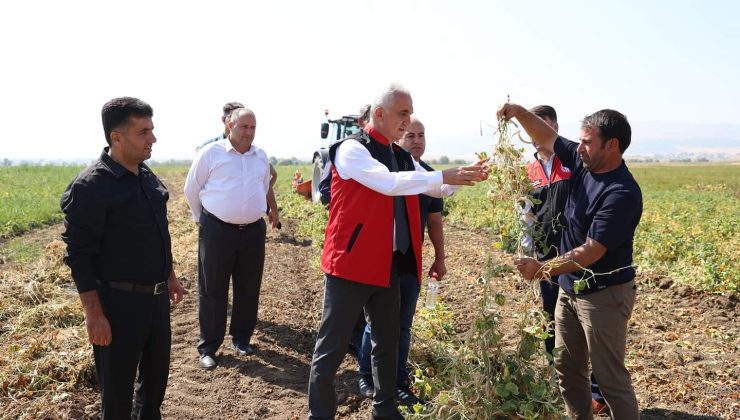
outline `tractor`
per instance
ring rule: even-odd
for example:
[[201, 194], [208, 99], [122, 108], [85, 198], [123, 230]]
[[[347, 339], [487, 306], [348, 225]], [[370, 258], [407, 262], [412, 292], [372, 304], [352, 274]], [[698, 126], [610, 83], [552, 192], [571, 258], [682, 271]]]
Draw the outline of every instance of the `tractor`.
[[356, 133], [360, 130], [358, 123], [359, 115], [346, 115], [336, 119], [330, 119], [328, 110], [325, 111], [325, 122], [321, 124], [321, 139], [329, 139], [329, 143], [324, 147], [322, 147], [313, 153], [312, 161], [313, 165], [313, 171], [310, 181], [311, 189], [310, 187], [312, 201], [316, 202], [320, 201], [319, 185], [323, 171], [329, 157], [329, 147], [336, 141]]

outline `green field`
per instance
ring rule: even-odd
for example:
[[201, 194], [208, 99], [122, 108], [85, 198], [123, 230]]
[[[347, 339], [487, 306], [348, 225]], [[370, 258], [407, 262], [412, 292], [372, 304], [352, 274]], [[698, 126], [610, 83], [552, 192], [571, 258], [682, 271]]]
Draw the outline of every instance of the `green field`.
[[[680, 282], [703, 289], [736, 293], [740, 290], [740, 267], [736, 250], [740, 248], [740, 165], [721, 164], [667, 165], [650, 164], [628, 165], [641, 187], [643, 193], [644, 211], [635, 239], [634, 261], [643, 271], [672, 276]], [[481, 228], [489, 228], [495, 224], [497, 219], [491, 203], [483, 199], [489, 186], [483, 183], [471, 188], [462, 190], [445, 202], [449, 211], [448, 220]]]
[[[0, 168], [0, 238], [6, 238], [20, 234], [29, 230], [63, 220], [59, 204], [61, 195], [76, 174], [82, 170], [83, 166], [9, 166]], [[186, 171], [187, 168], [180, 166], [155, 166], [156, 173], [167, 173], [171, 171]]]
[[740, 267], [737, 252], [740, 247], [740, 165], [708, 165], [634, 165], [631, 170], [642, 187], [644, 202], [644, 213], [636, 235], [635, 260], [642, 268], [670, 274], [683, 282], [700, 288], [737, 293], [740, 289]]
[[28, 230], [61, 220], [62, 216], [59, 207], [59, 202], [61, 194], [74, 176], [82, 169], [77, 166], [17, 166], [13, 167], [0, 167], [0, 237], [7, 237], [19, 234]]
[[[642, 271], [672, 276], [678, 281], [698, 288], [723, 292], [737, 293], [740, 289], [740, 266], [736, 252], [740, 247], [740, 165], [716, 164], [674, 165], [638, 164], [629, 166], [642, 188], [644, 199], [644, 213], [636, 236], [635, 249], [635, 262]], [[0, 168], [0, 237], [17, 235], [30, 229], [61, 220], [59, 201], [60, 194], [81, 167], [23, 166]], [[323, 230], [327, 214], [321, 206], [310, 203], [290, 192], [290, 182], [295, 171], [300, 170], [306, 180], [310, 175], [309, 166], [278, 166], [279, 181], [276, 189], [283, 218], [299, 219], [299, 234], [320, 243], [323, 239]], [[471, 188], [464, 188], [446, 202], [447, 218], [450, 222], [466, 224], [478, 228], [489, 229], [496, 224], [496, 213], [486, 196], [489, 186], [484, 183]], [[187, 170], [181, 166], [161, 166], [153, 168], [157, 174], [179, 176]]]

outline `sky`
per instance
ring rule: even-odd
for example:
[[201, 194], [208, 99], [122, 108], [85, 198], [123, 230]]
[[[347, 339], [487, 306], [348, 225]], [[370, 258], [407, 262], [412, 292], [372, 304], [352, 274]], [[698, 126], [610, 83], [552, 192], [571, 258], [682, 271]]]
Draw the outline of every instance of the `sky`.
[[255, 143], [272, 156], [310, 159], [313, 150], [326, 144], [319, 135], [326, 108], [333, 117], [357, 112], [362, 105], [373, 101], [390, 82], [399, 83], [411, 91], [416, 116], [426, 124], [428, 156], [472, 157], [472, 152], [487, 149], [493, 142], [490, 130], [480, 137], [481, 120], [494, 124], [496, 108], [508, 98], [527, 107], [545, 103], [555, 107], [566, 136], [577, 137], [580, 118], [599, 109], [612, 108], [625, 113], [633, 125], [633, 152], [718, 149], [740, 154], [740, 1], [464, 1], [406, 0], [268, 1], [56, 1], [40, 0], [32, 2], [2, 2], [0, 13], [0, 159], [57, 160], [95, 159], [105, 144], [100, 117], [101, 105], [116, 96], [135, 96], [153, 105], [156, 142], [152, 159], [192, 159], [196, 145], [222, 132], [221, 107], [228, 101], [240, 101], [256, 113], [258, 124]]

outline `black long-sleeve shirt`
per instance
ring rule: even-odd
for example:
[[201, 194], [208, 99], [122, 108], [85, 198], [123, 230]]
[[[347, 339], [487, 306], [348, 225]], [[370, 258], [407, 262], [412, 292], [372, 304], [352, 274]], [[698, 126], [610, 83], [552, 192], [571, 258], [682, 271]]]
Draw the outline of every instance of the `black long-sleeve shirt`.
[[97, 289], [97, 281], [106, 282], [114, 281], [141, 284], [153, 284], [167, 280], [172, 267], [171, 240], [169, 233], [166, 206], [169, 196], [167, 189], [145, 164], [140, 164], [137, 176], [109, 157], [107, 147], [96, 162], [78, 174], [61, 196], [61, 207], [65, 215], [63, 238], [68, 247], [64, 260], [71, 270], [79, 293]]

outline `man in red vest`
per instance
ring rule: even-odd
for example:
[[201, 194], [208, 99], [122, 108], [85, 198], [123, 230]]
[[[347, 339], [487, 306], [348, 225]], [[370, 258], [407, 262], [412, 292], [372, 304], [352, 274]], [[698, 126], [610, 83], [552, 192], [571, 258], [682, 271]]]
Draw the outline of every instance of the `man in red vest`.
[[371, 121], [364, 130], [332, 145], [329, 154], [332, 165], [331, 202], [321, 266], [326, 276], [322, 319], [313, 357], [309, 382], [309, 419], [333, 419], [336, 411], [334, 381], [337, 369], [345, 356], [357, 313], [364, 308], [367, 321], [371, 325], [372, 359], [372, 373], [375, 390], [372, 414], [373, 419], [403, 419], [395, 405], [399, 328], [399, 273], [413, 273], [418, 280], [421, 276], [421, 228], [418, 193], [439, 197], [451, 194], [455, 189], [450, 185], [471, 185], [488, 177], [488, 169], [480, 164], [441, 171], [419, 172], [411, 155], [393, 142], [403, 137], [413, 111], [412, 100], [409, 91], [393, 84], [372, 104]]

